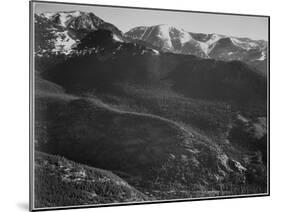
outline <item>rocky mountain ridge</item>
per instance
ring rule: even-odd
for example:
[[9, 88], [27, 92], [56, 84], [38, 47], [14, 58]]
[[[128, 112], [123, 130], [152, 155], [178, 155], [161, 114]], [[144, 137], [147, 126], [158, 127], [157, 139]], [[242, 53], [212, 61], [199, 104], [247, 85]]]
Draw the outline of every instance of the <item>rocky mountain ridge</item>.
[[240, 38], [212, 33], [214, 34], [208, 34], [188, 32], [184, 29], [180, 29], [170, 25], [160, 24], [162, 25], [148, 26], [150, 27], [143, 26], [134, 28], [125, 33], [125, 35], [131, 38], [145, 41], [165, 51], [181, 54], [190, 54], [205, 58], [210, 58], [218, 60], [228, 61], [237, 60], [245, 62], [259, 69], [262, 73], [266, 73], [266, 68], [261, 68], [262, 64], [266, 63], [267, 59], [267, 42], [263, 40], [253, 40], [249, 38]]

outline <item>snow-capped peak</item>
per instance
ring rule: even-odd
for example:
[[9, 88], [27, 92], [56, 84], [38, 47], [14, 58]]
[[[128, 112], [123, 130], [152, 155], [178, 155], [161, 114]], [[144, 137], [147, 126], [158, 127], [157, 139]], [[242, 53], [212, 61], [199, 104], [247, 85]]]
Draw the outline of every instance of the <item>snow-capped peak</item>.
[[69, 11], [65, 12], [50, 12], [38, 14], [42, 17], [44, 17], [56, 24], [63, 27], [68, 27], [73, 28], [73, 26], [77, 26], [79, 28], [94, 29], [99, 25], [104, 22], [103, 20], [97, 17], [92, 13], [90, 12], [72, 11]]
[[66, 27], [70, 20], [73, 18], [81, 16], [84, 13], [80, 11], [68, 11], [66, 12], [58, 12], [52, 13], [54, 12], [42, 13], [41, 15], [46, 18], [53, 21], [56, 20], [57, 23], [64, 27]]
[[191, 39], [192, 41], [192, 37], [188, 32], [183, 29], [178, 29], [175, 27], [171, 25], [163, 24], [159, 25], [158, 26], [159, 31], [165, 39], [173, 39], [173, 37], [178, 36], [181, 41], [181, 43], [185, 43], [190, 41]]
[[[50, 52], [57, 53], [61, 53], [67, 55], [74, 51], [74, 47], [86, 36], [88, 32], [95, 31], [101, 29], [111, 31], [113, 35], [113, 39], [119, 42], [125, 42], [122, 38], [122, 32], [117, 29], [114, 25], [107, 23], [92, 13], [77, 11], [68, 11], [64, 12], [48, 12], [36, 14], [36, 24], [41, 27], [44, 33], [48, 35], [48, 39], [45, 40], [40, 43], [40, 47], [38, 47], [37, 53], [42, 54], [40, 53], [46, 54]], [[102, 27], [99, 26], [102, 24]]]

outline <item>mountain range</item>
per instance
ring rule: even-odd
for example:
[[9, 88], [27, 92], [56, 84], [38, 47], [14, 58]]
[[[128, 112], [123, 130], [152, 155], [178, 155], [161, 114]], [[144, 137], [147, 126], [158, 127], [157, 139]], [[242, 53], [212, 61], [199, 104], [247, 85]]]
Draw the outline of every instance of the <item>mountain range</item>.
[[195, 33], [189, 32], [183, 29], [179, 29], [173, 26], [163, 24], [159, 25], [148, 27], [143, 26], [134, 28], [125, 33], [125, 35], [135, 39], [143, 40], [152, 44], [160, 48], [164, 51], [166, 51], [183, 54], [190, 54], [205, 58], [212, 58], [220, 60], [246, 60], [245, 57], [249, 57], [248, 60], [266, 60], [266, 51], [267, 45], [266, 41], [260, 40], [256, 41], [248, 38], [238, 38], [217, 34], [211, 34]]
[[[204, 58], [209, 58], [226, 61], [238, 60], [246, 63], [257, 69], [259, 73], [266, 75], [267, 53], [267, 41], [261, 40], [253, 40], [249, 38], [240, 38], [212, 33], [214, 34], [208, 34], [189, 32], [186, 30], [177, 28], [173, 26], [163, 24], [152, 26], [145, 26], [135, 27], [124, 33], [115, 26], [106, 22], [92, 13], [77, 11], [70, 11], [68, 12], [63, 12], [43, 13], [35, 15], [35, 22], [37, 23], [36, 34], [40, 34], [35, 40], [41, 44], [37, 46], [36, 51], [38, 55], [49, 53], [58, 53], [69, 54], [74, 52], [74, 48], [88, 32], [102, 29], [111, 31], [115, 40], [121, 42], [132, 42], [141, 44], [153, 49], [159, 50], [163, 52], [170, 52], [178, 54], [189, 54]], [[39, 38], [45, 38], [42, 40]]]

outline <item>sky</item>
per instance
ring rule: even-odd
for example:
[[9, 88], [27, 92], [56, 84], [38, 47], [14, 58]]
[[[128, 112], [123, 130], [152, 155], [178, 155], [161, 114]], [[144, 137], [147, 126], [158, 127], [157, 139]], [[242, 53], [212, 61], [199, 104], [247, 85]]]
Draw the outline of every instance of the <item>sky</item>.
[[122, 8], [82, 5], [57, 4], [51, 3], [40, 3], [36, 2], [34, 8], [35, 13], [66, 11], [74, 11], [78, 10], [86, 12], [92, 12], [105, 21], [113, 24], [120, 29], [124, 33], [134, 27], [141, 26], [149, 26], [161, 24], [167, 24], [184, 29], [189, 32], [206, 33], [214, 33], [237, 37], [246, 37], [257, 40], [268, 40], [268, 19], [264, 17], [242, 16], [233, 15], [211, 14], [191, 12], [178, 12], [166, 11]]

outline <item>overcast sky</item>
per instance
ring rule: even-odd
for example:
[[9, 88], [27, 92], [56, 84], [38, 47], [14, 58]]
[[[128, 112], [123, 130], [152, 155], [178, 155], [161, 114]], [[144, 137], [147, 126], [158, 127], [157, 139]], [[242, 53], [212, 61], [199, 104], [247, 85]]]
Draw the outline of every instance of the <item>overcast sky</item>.
[[267, 18], [261, 17], [243, 16], [227, 15], [207, 14], [191, 12], [177, 12], [153, 10], [135, 9], [119, 8], [96, 6], [86, 6], [62, 4], [46, 3], [35, 3], [35, 12], [38, 13], [46, 12], [69, 11], [78, 10], [86, 12], [92, 12], [105, 21], [113, 24], [121, 30], [121, 31], [126, 32], [132, 28], [138, 26], [150, 26], [160, 24], [167, 24], [184, 29], [190, 32], [215, 33], [237, 37], [248, 37], [254, 39], [259, 39], [268, 40], [268, 22]]

